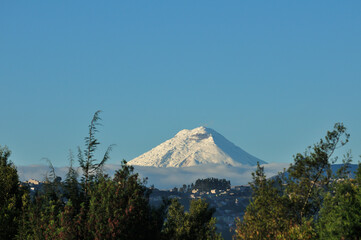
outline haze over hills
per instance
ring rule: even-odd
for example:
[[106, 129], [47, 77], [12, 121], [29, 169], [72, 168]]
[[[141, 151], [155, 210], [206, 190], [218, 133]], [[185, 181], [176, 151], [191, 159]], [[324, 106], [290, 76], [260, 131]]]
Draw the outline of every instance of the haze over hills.
[[149, 151], [130, 161], [129, 164], [139, 166], [164, 167], [191, 167], [206, 164], [210, 164], [234, 166], [242, 166], [246, 165], [251, 166], [255, 166], [258, 162], [261, 164], [266, 164], [266, 162], [257, 158], [246, 152], [228, 140], [223, 136], [214, 130], [202, 126], [191, 130], [185, 129], [179, 132], [172, 138], [162, 143]]

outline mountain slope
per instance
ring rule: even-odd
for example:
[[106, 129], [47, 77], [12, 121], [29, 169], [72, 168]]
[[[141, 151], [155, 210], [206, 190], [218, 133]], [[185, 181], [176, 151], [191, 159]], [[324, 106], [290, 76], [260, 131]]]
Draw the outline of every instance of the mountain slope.
[[161, 167], [186, 167], [204, 164], [216, 164], [236, 166], [245, 165], [256, 165], [258, 160], [262, 164], [267, 163], [255, 157], [254, 157], [232, 143], [220, 134], [212, 129], [204, 127], [200, 127], [190, 130], [185, 129], [179, 132], [173, 138], [166, 141], [154, 148], [129, 162], [130, 165]]

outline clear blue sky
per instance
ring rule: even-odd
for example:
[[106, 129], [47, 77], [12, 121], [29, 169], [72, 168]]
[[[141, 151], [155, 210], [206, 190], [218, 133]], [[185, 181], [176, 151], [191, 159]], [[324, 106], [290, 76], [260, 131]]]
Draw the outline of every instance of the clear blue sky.
[[102, 110], [103, 125], [98, 136], [104, 147], [113, 143], [117, 145], [112, 154], [110, 163], [119, 163], [122, 158], [130, 160], [175, 135], [179, 130], [204, 125], [214, 129], [248, 152], [268, 162], [291, 162], [293, 155], [319, 140], [335, 122], [344, 122], [351, 135], [350, 147], [357, 162], [361, 153], [361, 1], [210, 1], [1, 1], [0, 6], [0, 145], [7, 145], [13, 152], [11, 159], [18, 165], [43, 164], [42, 157], [50, 158], [57, 167], [67, 165], [68, 150], [82, 145], [91, 116], [98, 108]]

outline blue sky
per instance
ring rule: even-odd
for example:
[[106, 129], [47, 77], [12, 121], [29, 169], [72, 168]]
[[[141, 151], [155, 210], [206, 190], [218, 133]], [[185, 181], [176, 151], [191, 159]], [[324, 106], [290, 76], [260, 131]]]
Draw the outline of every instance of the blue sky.
[[108, 144], [116, 144], [109, 163], [119, 163], [122, 158], [130, 160], [175, 135], [179, 130], [203, 125], [214, 129], [248, 152], [268, 162], [291, 162], [293, 155], [319, 140], [337, 122], [343, 122], [351, 134], [351, 140], [346, 149], [351, 149], [357, 162], [361, 153], [361, 43], [361, 1], [111, 1], [1, 1], [0, 6], [0, 98], [1, 105], [0, 126], [0, 145], [7, 145], [13, 152], [11, 159], [18, 165], [46, 163], [41, 158], [46, 156], [57, 166], [66, 166], [69, 148], [75, 151], [77, 146], [82, 146], [92, 114], [98, 109], [102, 110], [103, 125], [98, 136], [102, 144], [101, 153]]

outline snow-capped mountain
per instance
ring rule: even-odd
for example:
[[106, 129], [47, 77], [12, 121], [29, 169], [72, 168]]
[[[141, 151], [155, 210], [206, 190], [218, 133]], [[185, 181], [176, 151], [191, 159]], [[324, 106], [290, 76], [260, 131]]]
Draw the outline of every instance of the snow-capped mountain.
[[244, 165], [248, 165], [252, 166], [257, 164], [257, 160], [261, 164], [267, 163], [251, 155], [235, 145], [213, 129], [203, 127], [199, 127], [191, 130], [185, 129], [179, 132], [172, 138], [166, 141], [154, 148], [129, 162], [130, 165], [162, 167], [187, 167], [205, 164], [216, 164], [236, 166]]

